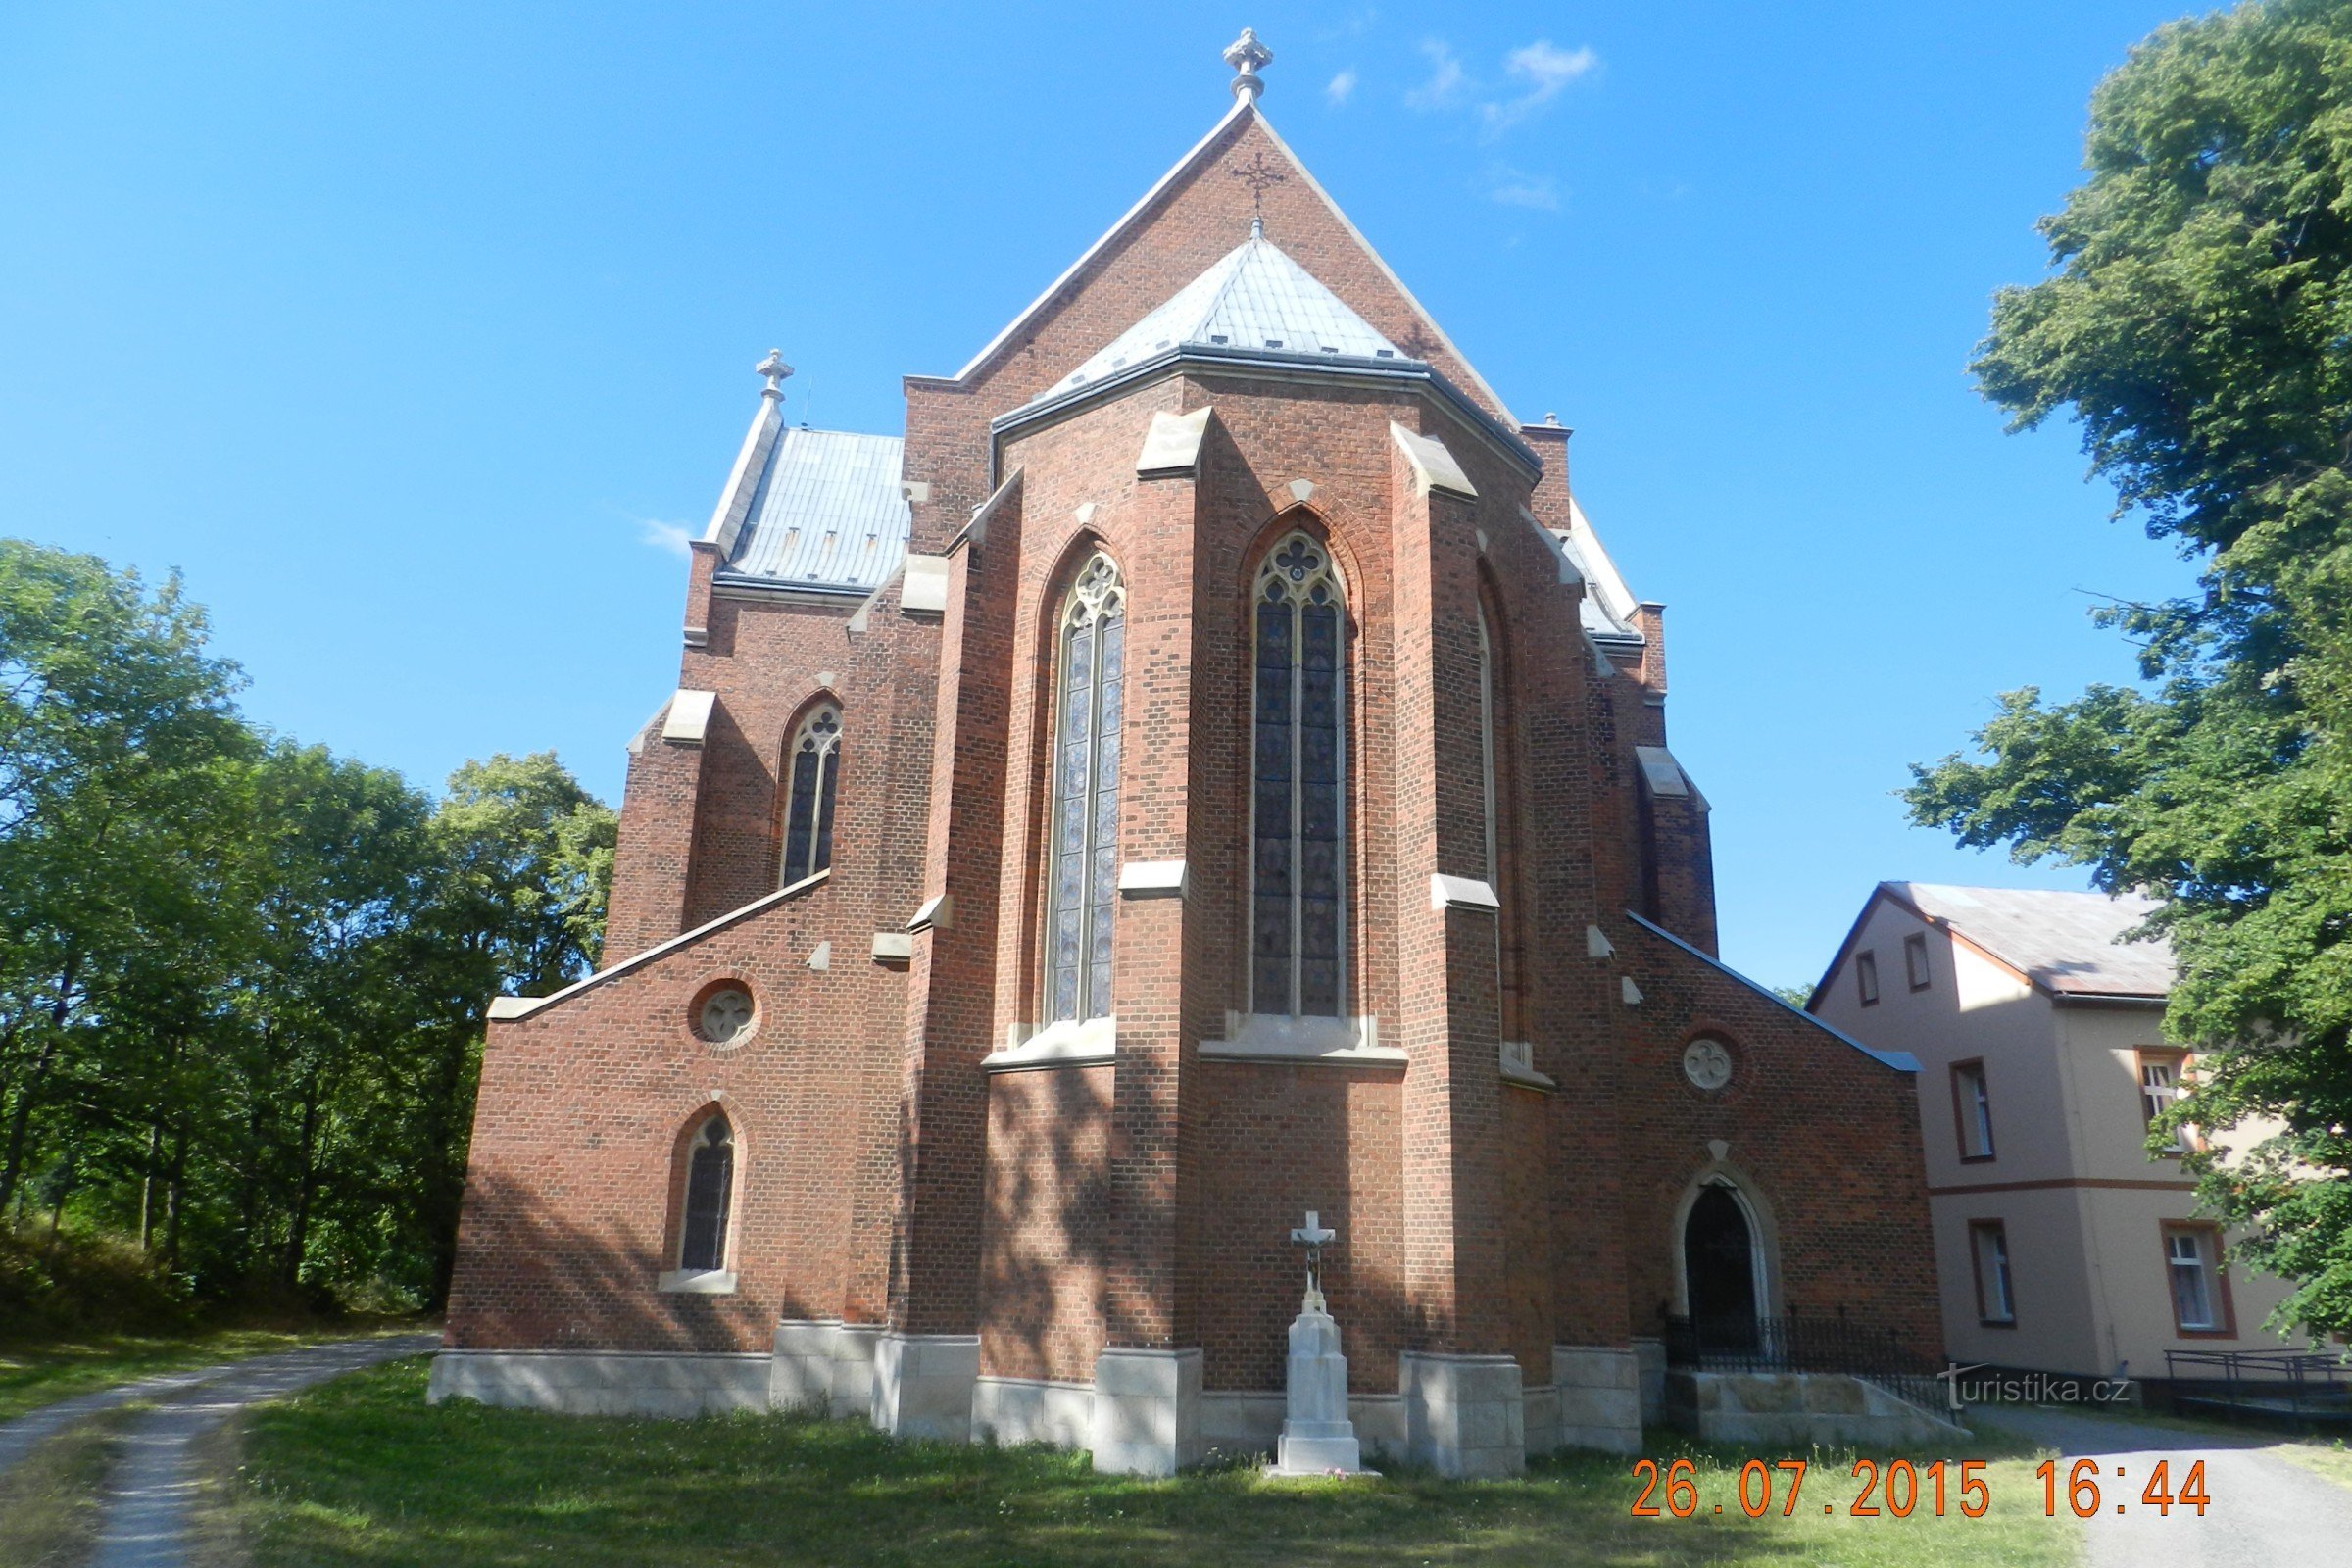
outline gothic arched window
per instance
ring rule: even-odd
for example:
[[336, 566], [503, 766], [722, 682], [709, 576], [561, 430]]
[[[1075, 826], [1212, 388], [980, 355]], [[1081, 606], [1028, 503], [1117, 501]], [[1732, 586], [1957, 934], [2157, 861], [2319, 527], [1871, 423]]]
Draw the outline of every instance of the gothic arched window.
[[685, 1191], [679, 1268], [691, 1272], [722, 1270], [725, 1264], [734, 1159], [731, 1128], [723, 1112], [713, 1112], [701, 1128], [690, 1147]]
[[1344, 599], [1328, 551], [1301, 531], [1282, 540], [1264, 564], [1256, 584], [1253, 728], [1251, 998], [1257, 1014], [1341, 1016], [1344, 953]]
[[1057, 674], [1053, 819], [1048, 874], [1049, 1002], [1051, 1022], [1107, 1017], [1111, 1010], [1112, 919], [1117, 876], [1118, 799], [1124, 657], [1124, 588], [1112, 561], [1098, 553], [1081, 570], [1064, 601], [1057, 624]]
[[811, 711], [796, 732], [787, 755], [788, 789], [781, 884], [793, 884], [829, 867], [832, 839], [841, 734], [840, 710], [828, 703]]
[[1494, 650], [1484, 606], [1478, 613], [1480, 723], [1485, 837], [1485, 878], [1492, 890], [1500, 891], [1498, 852], [1498, 810], [1496, 777]]

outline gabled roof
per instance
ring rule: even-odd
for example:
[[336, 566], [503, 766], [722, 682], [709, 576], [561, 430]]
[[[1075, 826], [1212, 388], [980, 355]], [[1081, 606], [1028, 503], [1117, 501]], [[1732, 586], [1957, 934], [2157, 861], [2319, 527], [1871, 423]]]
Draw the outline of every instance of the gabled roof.
[[779, 433], [757, 476], [744, 521], [718, 569], [718, 581], [849, 594], [868, 593], [895, 573], [907, 547], [912, 514], [901, 486], [903, 440], [899, 437], [787, 427]]
[[1838, 971], [1878, 903], [1891, 900], [1931, 925], [1946, 929], [2052, 997], [2115, 1001], [2159, 1001], [2169, 992], [2177, 974], [2170, 947], [2163, 939], [2124, 941], [2125, 934], [2143, 924], [2160, 906], [2137, 893], [2114, 896], [2093, 892], [1971, 887], [1887, 880], [1877, 887], [1823, 978], [1824, 987]]
[[984, 372], [1070, 295], [1097, 263], [1146, 222], [1169, 195], [1200, 173], [1206, 164], [1240, 135], [1244, 127], [1255, 124], [1307, 192], [1311, 193], [1399, 297], [1432, 341], [1457, 364], [1472, 392], [1489, 414], [1507, 425], [1517, 426], [1505, 404], [1312, 174], [1250, 98], [1242, 96], [1143, 196], [956, 372], [953, 380], [967, 381]]
[[1065, 396], [1173, 350], [1219, 348], [1229, 357], [1267, 357], [1286, 361], [1417, 364], [1263, 235], [1262, 225], [1253, 223], [1250, 237], [1031, 402], [1040, 403]]

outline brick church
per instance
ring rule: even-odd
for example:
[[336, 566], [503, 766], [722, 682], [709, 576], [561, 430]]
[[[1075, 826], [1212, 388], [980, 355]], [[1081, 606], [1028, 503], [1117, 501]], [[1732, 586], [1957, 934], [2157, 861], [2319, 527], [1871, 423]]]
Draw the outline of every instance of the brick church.
[[1911, 1058], [1860, 1048], [1718, 962], [1706, 800], [1668, 748], [1663, 610], [1631, 594], [1574, 497], [1566, 426], [1518, 420], [1272, 129], [1257, 104], [1266, 51], [1245, 33], [1230, 112], [1047, 290], [955, 374], [906, 376], [904, 436], [787, 427], [772, 355], [760, 404], [689, 568], [677, 691], [632, 742], [603, 971], [550, 998], [499, 1000], [485, 1048], [457, 1273], [432, 1395], [571, 1410], [666, 1412], [815, 1404], [900, 1434], [1079, 1446], [1104, 1470], [1165, 1474], [1215, 1446], [1265, 1446], [1279, 1425], [1304, 1210], [1338, 1231], [1322, 1270], [1366, 1447], [1457, 1474], [1503, 1474], [1563, 1444], [1632, 1450], [1657, 1407], [1660, 1323], [1848, 1311], [1936, 1353], [1937, 1315]]

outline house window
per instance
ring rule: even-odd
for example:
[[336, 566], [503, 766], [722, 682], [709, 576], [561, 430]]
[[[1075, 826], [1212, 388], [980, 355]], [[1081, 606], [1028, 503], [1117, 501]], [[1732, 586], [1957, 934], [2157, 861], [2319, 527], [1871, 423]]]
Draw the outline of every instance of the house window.
[[733, 1178], [733, 1146], [730, 1126], [724, 1113], [714, 1112], [698, 1131], [689, 1152], [679, 1267], [687, 1272], [715, 1271], [724, 1269]]
[[2163, 1230], [2172, 1303], [2177, 1330], [2182, 1334], [2230, 1334], [2227, 1290], [2219, 1275], [2220, 1253], [2218, 1233], [2206, 1225], [2166, 1225]]
[[1257, 1013], [1337, 1017], [1342, 1011], [1344, 875], [1344, 600], [1328, 551], [1301, 531], [1281, 541], [1260, 570], [1256, 588], [1253, 722], [1251, 1003]]
[[1880, 999], [1880, 989], [1875, 951], [1865, 950], [1857, 954], [1855, 968], [1859, 1001], [1865, 1006], [1877, 1004]]
[[1915, 933], [1905, 936], [1903, 946], [1907, 984], [1910, 991], [1917, 992], [1929, 989], [1931, 982], [1927, 939], [1924, 934]]
[[[2143, 1050], [2137, 1054], [2140, 1097], [2143, 1124], [2152, 1127], [2155, 1120], [2173, 1107], [2182, 1095], [2187, 1054], [2180, 1052]], [[2190, 1128], [2183, 1126], [2175, 1130], [2167, 1152], [2176, 1155], [2195, 1149], [2195, 1135]]]
[[2003, 1222], [1996, 1220], [1971, 1221], [1969, 1231], [1980, 1322], [1988, 1326], [2014, 1326], [2016, 1319], [2010, 1260]]
[[1951, 1082], [1960, 1159], [1964, 1161], [1989, 1160], [1995, 1156], [1989, 1109], [1988, 1084], [1984, 1063], [1980, 1058], [1954, 1063], [1951, 1068]]
[[830, 867], [841, 731], [840, 710], [829, 704], [818, 707], [802, 723], [789, 749], [789, 791], [785, 826], [785, 845], [781, 876], [783, 885], [790, 885]]
[[1096, 554], [1079, 573], [1064, 600], [1058, 622], [1058, 665], [1052, 835], [1048, 874], [1049, 1011], [1053, 1022], [1107, 1017], [1111, 1012], [1112, 926], [1116, 883], [1124, 658], [1124, 587], [1109, 557]]

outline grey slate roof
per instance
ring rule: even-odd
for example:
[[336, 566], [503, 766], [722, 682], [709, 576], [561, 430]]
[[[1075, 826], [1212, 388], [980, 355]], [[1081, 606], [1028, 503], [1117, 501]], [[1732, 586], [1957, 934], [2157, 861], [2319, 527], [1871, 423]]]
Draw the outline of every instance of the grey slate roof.
[[2118, 943], [2120, 935], [2143, 922], [2157, 906], [2138, 894], [2112, 898], [2101, 893], [1964, 887], [1889, 880], [1881, 889], [1932, 919], [1947, 925], [2057, 996], [2158, 997], [2168, 992], [2176, 975], [2170, 945], [2160, 940]]
[[1371, 361], [1419, 366], [1258, 231], [1251, 237], [1032, 401], [1032, 405], [1062, 397], [1155, 357], [1189, 347], [1275, 355], [1290, 360]]
[[780, 433], [756, 485], [746, 521], [720, 570], [721, 578], [843, 593], [866, 594], [888, 579], [906, 555], [910, 529], [910, 509], [901, 488], [903, 439], [896, 437], [789, 427]]

